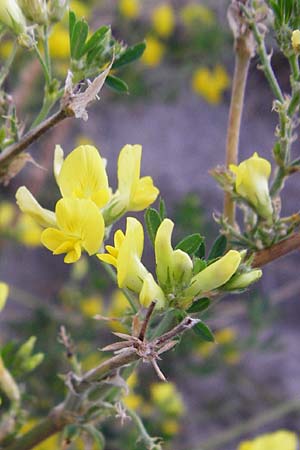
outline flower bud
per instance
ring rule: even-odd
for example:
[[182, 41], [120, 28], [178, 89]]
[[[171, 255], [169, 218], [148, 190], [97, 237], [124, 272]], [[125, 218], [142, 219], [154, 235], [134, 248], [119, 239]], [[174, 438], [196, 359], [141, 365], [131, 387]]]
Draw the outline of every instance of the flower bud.
[[34, 23], [41, 25], [45, 25], [47, 22], [47, 8], [46, 1], [44, 0], [19, 0], [19, 4], [23, 12], [27, 19]]
[[143, 286], [140, 292], [139, 299], [141, 304], [145, 307], [149, 307], [152, 301], [156, 301], [156, 308], [161, 309], [165, 306], [166, 300], [163, 291], [155, 281], [151, 273], [148, 273], [144, 279]]
[[191, 283], [190, 287], [185, 290], [183, 294], [185, 296], [191, 296], [195, 297], [202, 293], [207, 292], [214, 290], [218, 288], [224, 284], [233, 276], [237, 269], [241, 261], [241, 257], [239, 252], [234, 250], [229, 250], [225, 255], [215, 262], [211, 264], [193, 277]]
[[235, 290], [244, 289], [261, 278], [262, 274], [262, 270], [258, 269], [256, 269], [241, 274], [237, 274], [232, 277], [229, 281], [222, 289], [227, 290]]
[[53, 212], [41, 207], [41, 206], [33, 196], [29, 190], [25, 186], [21, 186], [16, 193], [16, 200], [18, 205], [22, 212], [28, 214], [40, 225], [44, 227], [51, 226], [56, 226], [56, 218], [54, 212]]
[[53, 22], [57, 22], [61, 20], [66, 12], [69, 5], [69, 0], [50, 0], [48, 3], [48, 11], [49, 19]]
[[12, 29], [15, 34], [18, 35], [25, 33], [26, 27], [26, 21], [21, 9], [20, 9], [19, 5], [16, 0], [1, 0], [0, 5], [0, 22]]
[[252, 157], [244, 161], [237, 166], [232, 164], [229, 169], [236, 175], [235, 188], [237, 193], [251, 204], [256, 211], [258, 215], [265, 219], [270, 219], [273, 213], [273, 209], [269, 191], [268, 182], [271, 172], [271, 165], [268, 160], [262, 158], [255, 152]]
[[300, 29], [299, 31], [298, 29], [293, 31], [291, 40], [292, 44], [292, 46], [295, 52], [299, 53], [300, 51]]

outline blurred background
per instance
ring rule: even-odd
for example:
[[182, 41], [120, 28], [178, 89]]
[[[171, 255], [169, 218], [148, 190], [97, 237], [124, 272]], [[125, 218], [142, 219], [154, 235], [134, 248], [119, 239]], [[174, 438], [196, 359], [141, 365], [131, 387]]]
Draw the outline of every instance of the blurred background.
[[[37, 336], [37, 349], [48, 355], [30, 379], [27, 399], [35, 421], [61, 399], [64, 388], [63, 381], [56, 375], [67, 370], [63, 349], [57, 339], [59, 325], [64, 324], [70, 332], [85, 369], [91, 368], [106, 356], [96, 349], [113, 340], [108, 330], [122, 330], [122, 322], [96, 322], [92, 318], [96, 313], [114, 317], [126, 317], [127, 304], [121, 292], [117, 292], [96, 260], [83, 258], [71, 267], [39, 245], [39, 232], [30, 221], [19, 215], [14, 202], [14, 194], [19, 186], [26, 185], [45, 207], [53, 208], [59, 194], [52, 172], [54, 146], [60, 143], [66, 153], [82, 143], [93, 143], [108, 161], [107, 168], [111, 185], [115, 188], [117, 156], [124, 144], [143, 145], [142, 174], [152, 176], [167, 206], [168, 216], [176, 222], [176, 240], [189, 233], [200, 232], [210, 244], [219, 233], [211, 215], [222, 208], [222, 195], [208, 171], [224, 161], [225, 141], [234, 58], [232, 38], [226, 20], [228, 1], [164, 0], [72, 1], [71, 6], [79, 16], [85, 16], [93, 29], [111, 22], [114, 35], [130, 45], [146, 38], [147, 48], [141, 60], [121, 72], [129, 87], [130, 94], [117, 94], [105, 87], [101, 92], [101, 99], [90, 108], [88, 122], [68, 120], [57, 126], [32, 147], [31, 153], [37, 164], [30, 164], [7, 186], [0, 189], [0, 233], [1, 241], [0, 278], [11, 285], [10, 300], [0, 320], [0, 337], [2, 345], [8, 335], [18, 342], [32, 335]], [[265, 268], [262, 283], [243, 295], [227, 297], [207, 317], [207, 322], [216, 333], [216, 344], [205, 343], [196, 335], [185, 337], [175, 351], [164, 358], [162, 367], [171, 384], [160, 384], [151, 368], [144, 366], [129, 382], [133, 392], [127, 397], [128, 404], [139, 412], [153, 435], [164, 437], [168, 443], [166, 448], [177, 450], [199, 450], [201, 443], [207, 441], [205, 449], [235, 450], [240, 438], [218, 446], [218, 437], [230, 428], [290, 400], [299, 392], [300, 381], [299, 337], [299, 254], [294, 254]], [[249, 157], [256, 151], [270, 160], [277, 117], [272, 112], [272, 96], [255, 59], [251, 63], [241, 135], [241, 159]], [[40, 107], [43, 78], [39, 64], [29, 55], [22, 53], [16, 61], [6, 87], [16, 101], [19, 115], [26, 124]], [[54, 26], [50, 46], [51, 53], [55, 61], [54, 70], [63, 80], [66, 76], [68, 51], [68, 22]], [[104, 423], [105, 434], [109, 437], [106, 449], [118, 450], [121, 438], [123, 450], [140, 449], [134, 430], [111, 420]], [[287, 214], [298, 210], [300, 181], [291, 178], [284, 192], [284, 209]], [[256, 430], [245, 437], [283, 427], [297, 431], [300, 415], [293, 413]], [[273, 58], [274, 67], [283, 86], [289, 87], [288, 70], [281, 56], [275, 52]], [[0, 57], [3, 62], [8, 56], [12, 44], [9, 37], [0, 43]], [[144, 259], [154, 264], [148, 241]], [[56, 448], [53, 443], [38, 447], [42, 450]]]

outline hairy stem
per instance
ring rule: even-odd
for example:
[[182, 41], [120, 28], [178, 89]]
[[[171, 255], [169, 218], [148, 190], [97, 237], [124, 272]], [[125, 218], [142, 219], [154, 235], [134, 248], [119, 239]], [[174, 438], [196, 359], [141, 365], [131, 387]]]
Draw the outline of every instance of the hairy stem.
[[252, 267], [261, 267], [271, 262], [296, 250], [300, 250], [300, 233], [295, 233], [287, 238], [275, 244], [268, 248], [263, 249], [259, 251], [254, 254], [254, 259], [252, 263]]

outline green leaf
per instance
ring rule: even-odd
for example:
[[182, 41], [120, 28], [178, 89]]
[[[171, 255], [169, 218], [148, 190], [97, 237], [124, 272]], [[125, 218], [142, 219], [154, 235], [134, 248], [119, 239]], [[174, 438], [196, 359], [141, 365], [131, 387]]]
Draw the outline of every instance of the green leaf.
[[166, 218], [166, 213], [167, 215], [165, 202], [160, 196], [159, 203], [159, 213], [162, 220]]
[[119, 93], [128, 93], [128, 86], [124, 81], [119, 78], [112, 75], [108, 75], [105, 81], [106, 84], [112, 89], [118, 92]]
[[86, 39], [88, 35], [89, 28], [87, 22], [83, 19], [82, 19], [75, 24], [72, 35], [71, 40], [71, 58], [74, 59], [78, 60], [82, 56], [85, 44]]
[[214, 342], [214, 336], [211, 330], [210, 329], [204, 322], [200, 321], [200, 322], [196, 324], [193, 328], [193, 331], [199, 336], [203, 339], [208, 342]]
[[155, 239], [158, 228], [162, 222], [161, 217], [157, 210], [153, 208], [148, 208], [145, 213], [145, 222], [147, 231], [151, 242], [154, 247], [154, 245]]
[[201, 258], [205, 258], [206, 247], [205, 246], [205, 242], [203, 241], [200, 246], [197, 253], [196, 252], [197, 257]]
[[195, 254], [203, 241], [203, 237], [198, 233], [196, 233], [186, 237], [176, 245], [175, 249], [179, 249], [191, 255]]
[[207, 267], [207, 262], [203, 259], [196, 257], [194, 257], [193, 264], [193, 275], [195, 275], [203, 270]]
[[107, 32], [109, 32], [110, 28], [109, 26], [102, 26], [94, 33], [86, 43], [83, 50], [83, 54], [89, 52], [100, 45], [106, 36]]
[[212, 260], [220, 257], [224, 255], [227, 245], [227, 239], [224, 235], [220, 235], [215, 241], [210, 251], [208, 258], [208, 260]]
[[118, 68], [133, 62], [141, 57], [145, 50], [146, 46], [145, 42], [141, 42], [133, 46], [129, 47], [128, 47], [114, 63], [112, 68]]
[[189, 313], [194, 313], [201, 312], [207, 309], [211, 303], [210, 299], [206, 297], [200, 299], [195, 301], [192, 305], [187, 311]]
[[74, 28], [76, 21], [76, 16], [74, 12], [72, 11], [70, 11], [69, 14], [69, 33], [70, 43], [73, 34]]

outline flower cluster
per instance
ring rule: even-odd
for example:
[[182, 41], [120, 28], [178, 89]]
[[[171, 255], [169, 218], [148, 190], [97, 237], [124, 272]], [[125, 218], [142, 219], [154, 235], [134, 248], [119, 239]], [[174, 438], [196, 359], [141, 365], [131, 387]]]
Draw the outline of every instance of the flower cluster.
[[296, 434], [290, 431], [286, 430], [278, 430], [278, 431], [260, 436], [251, 441], [247, 441], [243, 442], [239, 445], [238, 450], [292, 450], [297, 450], [298, 446], [298, 440]]
[[[214, 261], [210, 261], [209, 266], [204, 260], [200, 266], [188, 253], [180, 249], [173, 249], [171, 241], [174, 224], [170, 219], [164, 219], [158, 227], [154, 243], [156, 267], [156, 281], [153, 276], [144, 265], [141, 260], [144, 244], [144, 232], [142, 224], [136, 218], [128, 217], [125, 235], [121, 230], [117, 230], [114, 236], [114, 246], [106, 245], [107, 253], [97, 255], [99, 259], [114, 266], [117, 271], [117, 280], [119, 288], [126, 288], [139, 295], [140, 304], [147, 307], [155, 300], [157, 309], [163, 309], [169, 307], [184, 309], [188, 308], [196, 298], [203, 297], [212, 291], [220, 289], [226, 289], [226, 283], [236, 276], [235, 282], [232, 290], [244, 288], [261, 277], [261, 270], [247, 272], [252, 275], [245, 281], [245, 274], [237, 272], [242, 261], [242, 256], [238, 251], [230, 250], [222, 257]], [[239, 278], [242, 278], [242, 284], [239, 283]]]
[[98, 252], [104, 239], [106, 228], [128, 211], [140, 211], [149, 206], [156, 198], [159, 191], [154, 185], [151, 177], [140, 177], [140, 169], [142, 150], [141, 145], [126, 145], [120, 152], [118, 163], [118, 189], [114, 194], [109, 186], [105, 166], [105, 162], [95, 147], [88, 145], [83, 145], [76, 148], [64, 159], [63, 151], [60, 146], [56, 146], [54, 162], [54, 173], [62, 198], [57, 201], [54, 212], [42, 207], [25, 186], [20, 187], [16, 194], [17, 203], [22, 211], [30, 215], [44, 229], [41, 235], [42, 244], [55, 254], [66, 254], [64, 261], [68, 263], [73, 263], [79, 259], [84, 249], [90, 256]]

